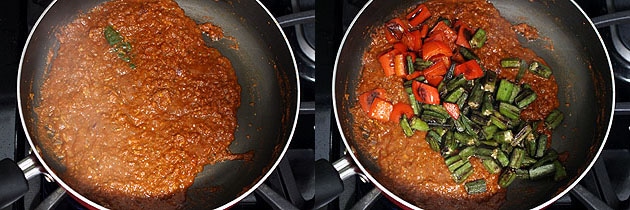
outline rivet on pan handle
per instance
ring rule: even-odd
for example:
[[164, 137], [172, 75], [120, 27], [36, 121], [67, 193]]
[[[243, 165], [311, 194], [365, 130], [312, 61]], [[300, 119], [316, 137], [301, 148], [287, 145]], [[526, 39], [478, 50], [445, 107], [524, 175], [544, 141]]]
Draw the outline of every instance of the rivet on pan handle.
[[29, 180], [34, 177], [38, 175], [43, 174], [42, 173], [44, 169], [38, 164], [37, 159], [34, 155], [29, 155], [22, 160], [17, 163], [19, 168], [22, 170], [26, 179]]
[[8, 206], [26, 194], [29, 190], [28, 180], [38, 175], [43, 174], [44, 169], [38, 164], [37, 159], [32, 153], [22, 160], [16, 163], [12, 160], [8, 158], [0, 161], [0, 190], [0, 210]]
[[333, 167], [338, 171], [341, 179], [345, 180], [354, 175], [358, 175], [362, 182], [367, 183], [369, 182], [369, 180], [354, 163], [351, 157], [347, 155], [333, 163]]

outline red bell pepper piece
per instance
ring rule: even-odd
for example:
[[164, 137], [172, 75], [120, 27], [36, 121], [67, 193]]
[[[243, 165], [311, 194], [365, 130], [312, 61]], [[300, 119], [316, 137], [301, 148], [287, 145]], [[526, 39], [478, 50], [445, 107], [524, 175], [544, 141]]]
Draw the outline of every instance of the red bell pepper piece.
[[458, 52], [456, 52], [453, 54], [454, 55], [450, 57], [453, 62], [460, 63], [464, 63], [466, 61], [462, 54]]
[[416, 78], [418, 78], [418, 77], [423, 75], [423, 71], [414, 71], [414, 72], [405, 76], [405, 79], [408, 80], [412, 80]]
[[422, 46], [422, 41], [421, 34], [419, 30], [412, 30], [414, 31], [406, 32], [403, 34], [403, 38], [401, 40], [403, 44], [405, 44], [410, 51], [420, 51]]
[[419, 4], [411, 13], [406, 14], [406, 19], [409, 20], [409, 24], [412, 28], [417, 26], [426, 20], [431, 16], [431, 14], [427, 7], [423, 4]]
[[451, 56], [446, 56], [438, 55], [440, 56], [436, 56], [430, 59], [433, 63], [435, 63], [442, 62], [448, 69], [451, 65]]
[[369, 113], [371, 109], [371, 107], [375, 98], [386, 98], [386, 90], [381, 88], [376, 88], [376, 89], [364, 93], [359, 96], [359, 102], [362, 109], [367, 113]]
[[444, 101], [443, 106], [447, 111], [450, 116], [454, 119], [456, 120], [458, 119], [460, 115], [460, 111], [458, 105], [454, 103], [445, 102]]
[[426, 39], [429, 41], [441, 41], [447, 44], [453, 50], [455, 45], [454, 44], [457, 38], [457, 33], [442, 21], [441, 21], [436, 24], [436, 25], [431, 31], [428, 38]]
[[428, 84], [434, 87], [437, 87], [442, 81], [444, 77], [441, 75], [428, 75], [430, 76], [425, 76], [425, 78]]
[[412, 91], [417, 101], [428, 104], [440, 104], [439, 94], [437, 88], [427, 84], [414, 80], [412, 84]]
[[407, 71], [405, 67], [406, 66], [406, 62], [405, 55], [403, 54], [396, 54], [394, 57], [394, 71], [395, 75], [400, 77], [404, 77], [407, 75]]
[[483, 76], [484, 75], [484, 71], [476, 60], [470, 60], [458, 65], [456, 65], [454, 73], [456, 75], [464, 74], [464, 76], [467, 80], [471, 80], [479, 78]]
[[466, 72], [464, 72], [464, 76], [467, 80], [471, 80], [479, 78], [483, 76], [484, 76], [484, 71], [476, 60], [471, 60], [464, 63], [468, 66], [468, 71]]
[[393, 105], [393, 109], [389, 117], [390, 121], [394, 122], [398, 122], [402, 116], [404, 114], [408, 119], [412, 118], [414, 114], [413, 111], [412, 107], [408, 104], [402, 103], [397, 103]]
[[403, 53], [407, 51], [407, 45], [404, 44], [400, 42], [398, 42], [393, 44], [393, 49], [397, 51], [398, 52], [393, 52], [394, 54]]
[[429, 29], [428, 25], [425, 24], [424, 26], [423, 24], [420, 30], [419, 29], [421, 38], [426, 38], [426, 37], [428, 34], [428, 29]]
[[425, 76], [425, 77], [432, 76], [442, 76], [446, 74], [448, 70], [448, 69], [443, 62], [439, 61], [441, 62], [437, 62], [432, 65], [428, 67], [422, 71]]
[[393, 105], [389, 102], [388, 102], [383, 99], [379, 98], [375, 98], [370, 108], [369, 117], [373, 119], [384, 121], [389, 121], [391, 113], [393, 109]]
[[439, 41], [428, 41], [430, 42], [425, 42], [422, 47], [422, 57], [424, 60], [428, 60], [433, 57], [437, 55], [443, 55], [449, 57], [453, 55], [453, 53], [450, 47], [443, 42]]
[[408, 30], [406, 26], [401, 19], [397, 18], [394, 18], [385, 24], [387, 31], [386, 33], [391, 33], [391, 34], [396, 40], [400, 40], [402, 37], [403, 33], [407, 31]]
[[385, 36], [385, 37], [388, 43], [395, 43], [399, 41], [394, 35], [387, 30], [386, 29]]
[[457, 21], [457, 22], [459, 26], [457, 37], [455, 44], [460, 46], [465, 47], [470, 49], [471, 47], [469, 41], [470, 34], [470, 30], [466, 24], [460, 21]]
[[383, 69], [385, 76], [390, 76], [395, 74], [394, 67], [394, 57], [397, 51], [395, 49], [385, 53], [378, 58], [380, 64]]
[[462, 63], [463, 64], [457, 64], [455, 67], [454, 72], [454, 76], [458, 76], [462, 74], [465, 70], [468, 67]]

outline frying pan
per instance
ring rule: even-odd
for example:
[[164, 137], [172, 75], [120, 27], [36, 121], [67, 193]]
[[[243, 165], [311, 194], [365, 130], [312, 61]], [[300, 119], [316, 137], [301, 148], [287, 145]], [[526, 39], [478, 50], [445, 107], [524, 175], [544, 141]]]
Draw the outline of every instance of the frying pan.
[[[232, 62], [241, 88], [241, 104], [237, 113], [238, 126], [235, 132], [235, 140], [229, 147], [232, 153], [254, 152], [252, 160], [245, 161], [241, 160], [227, 161], [207, 166], [195, 178], [194, 184], [187, 190], [185, 208], [189, 209], [212, 208], [226, 208], [234, 204], [252, 192], [263, 182], [279, 163], [287, 149], [297, 121], [299, 102], [299, 82], [296, 63], [286, 37], [278, 24], [269, 12], [259, 1], [199, 0], [176, 0], [187, 15], [198, 23], [211, 22], [221, 27], [226, 36], [234, 37], [240, 49], [233, 48], [234, 42], [226, 39], [215, 42], [206, 42], [210, 46], [216, 48]], [[46, 9], [29, 36], [23, 52], [18, 75], [18, 106], [23, 126], [34, 155], [19, 163], [22, 170], [29, 172], [29, 177], [41, 170], [68, 191], [72, 197], [91, 207], [102, 209], [104, 204], [96, 203], [78, 193], [57, 175], [64, 168], [36, 137], [37, 119], [33, 109], [37, 103], [38, 94], [47, 68], [46, 53], [58, 45], [55, 35], [55, 31], [76, 18], [78, 14], [86, 12], [107, 0], [65, 0], [54, 2]], [[26, 183], [24, 176], [12, 174], [18, 180], [0, 181], [1, 190], [6, 197], [0, 196], [0, 208], [20, 197], [24, 192], [22, 183]], [[11, 170], [21, 173], [20, 169], [3, 161], [0, 165], [8, 167], [0, 177], [9, 177]], [[41, 166], [29, 166], [30, 162]], [[28, 97], [32, 93], [36, 97]]]
[[[613, 75], [608, 54], [598, 32], [586, 15], [572, 0], [539, 0], [533, 1], [511, 0], [489, 0], [500, 12], [502, 16], [512, 23], [526, 23], [538, 29], [541, 37], [548, 38], [555, 48], [550, 50], [546, 41], [539, 40], [530, 42], [521, 40], [522, 44], [534, 51], [552, 67], [558, 84], [558, 98], [561, 104], [559, 108], [565, 115], [564, 124], [554, 131], [552, 147], [560, 152], [567, 151], [570, 155], [565, 163], [568, 175], [567, 179], [557, 182], [551, 180], [529, 181], [516, 181], [508, 187], [506, 200], [501, 209], [519, 209], [542, 208], [552, 203], [573, 188], [591, 167], [603, 148], [611, 125], [615, 94]], [[377, 165], [360, 147], [353, 135], [353, 117], [350, 113], [350, 108], [355, 106], [357, 97], [355, 91], [360, 79], [363, 52], [367, 51], [371, 41], [370, 30], [383, 25], [387, 21], [422, 1], [379, 1], [375, 0], [367, 3], [355, 18], [344, 36], [336, 60], [333, 77], [333, 105], [338, 126], [350, 155], [366, 177], [395, 202], [407, 208], [422, 208], [403, 199], [383, 185], [375, 176], [379, 170]]]

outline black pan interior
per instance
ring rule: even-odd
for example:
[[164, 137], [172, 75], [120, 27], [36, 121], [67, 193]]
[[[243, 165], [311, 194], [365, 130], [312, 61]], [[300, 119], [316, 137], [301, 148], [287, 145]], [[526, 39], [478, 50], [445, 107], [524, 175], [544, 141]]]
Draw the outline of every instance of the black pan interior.
[[[546, 60], [553, 70], [559, 87], [560, 110], [565, 113], [564, 123], [554, 133], [552, 147], [560, 152], [569, 151], [569, 157], [565, 165], [570, 178], [557, 183], [550, 180], [527, 182], [516, 181], [509, 188], [506, 202], [502, 209], [527, 209], [536, 207], [554, 198], [575, 182], [592, 163], [603, 146], [609, 128], [614, 97], [614, 87], [609, 59], [599, 36], [586, 17], [572, 1], [548, 1], [490, 0], [511, 23], [526, 23], [538, 29], [541, 36], [551, 41], [540, 40], [529, 42], [524, 39], [520, 41]], [[336, 76], [334, 94], [336, 110], [342, 132], [347, 142], [353, 149], [359, 163], [372, 173], [378, 173], [378, 168], [358, 148], [352, 137], [352, 117], [349, 112], [357, 96], [354, 92], [360, 76], [362, 52], [366, 51], [370, 43], [369, 30], [374, 27], [379, 26], [401, 12], [422, 1], [372, 1], [358, 17], [347, 33], [338, 55], [335, 71]], [[345, 100], [346, 93], [349, 100]]]
[[[221, 27], [226, 35], [237, 39], [238, 49], [231, 47], [236, 43], [225, 39], [215, 42], [208, 42], [208, 45], [218, 49], [231, 60], [241, 86], [241, 105], [237, 114], [239, 125], [235, 135], [236, 139], [230, 147], [231, 152], [240, 153], [254, 150], [253, 161], [228, 161], [205, 167], [204, 171], [198, 174], [193, 185], [187, 192], [187, 208], [192, 209], [221, 207], [244, 193], [259, 181], [279, 159], [288, 145], [295, 121], [299, 99], [297, 72], [294, 60], [283, 34], [261, 4], [256, 1], [225, 1], [177, 0], [189, 17], [200, 23], [209, 21]], [[66, 0], [55, 2], [34, 30], [24, 52], [19, 78], [19, 87], [18, 91], [24, 126], [28, 133], [35, 133], [37, 119], [32, 109], [38, 102], [29, 98], [31, 92], [37, 100], [40, 84], [47, 68], [46, 55], [50, 48], [54, 49], [59, 44], [54, 36], [55, 30], [72, 20], [81, 12], [85, 13], [105, 0]], [[32, 146], [36, 147], [47, 165], [54, 171], [63, 171], [63, 166], [55, 160], [54, 155], [48, 154], [35, 137], [31, 136]]]

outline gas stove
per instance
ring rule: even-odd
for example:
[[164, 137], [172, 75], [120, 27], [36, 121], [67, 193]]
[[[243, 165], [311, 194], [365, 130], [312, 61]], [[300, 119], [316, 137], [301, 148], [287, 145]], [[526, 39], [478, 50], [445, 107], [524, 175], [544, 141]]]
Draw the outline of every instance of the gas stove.
[[[282, 25], [292, 47], [298, 64], [301, 87], [301, 104], [297, 127], [291, 145], [284, 159], [262, 187], [271, 189], [272, 194], [257, 191], [239, 202], [233, 209], [309, 209], [313, 208], [334, 210], [339, 209], [400, 209], [381, 196], [371, 183], [367, 183], [359, 176], [349, 176], [343, 183], [343, 189], [329, 196], [331, 200], [317, 201], [318, 187], [327, 186], [322, 177], [315, 177], [318, 159], [333, 162], [343, 158], [345, 149], [335, 123], [332, 107], [332, 77], [335, 57], [344, 32], [349, 26], [352, 20], [367, 0], [316, 1], [312, 0], [260, 0]], [[547, 209], [628, 209], [630, 192], [630, 143], [627, 139], [630, 134], [630, 24], [599, 28], [612, 58], [616, 78], [617, 106], [610, 134], [604, 150], [592, 169], [572, 192], [563, 197]], [[51, 0], [12, 0], [0, 2], [0, 50], [0, 66], [4, 69], [0, 73], [0, 159], [9, 158], [20, 160], [28, 154], [29, 148], [20, 124], [16, 104], [16, 78], [20, 55], [29, 30]], [[6, 209], [20, 210], [41, 207], [52, 209], [85, 209], [67, 196], [49, 203], [46, 199], [57, 192], [58, 186], [42, 177], [29, 180], [31, 192]], [[618, 0], [581, 0], [577, 2], [590, 17], [598, 17], [613, 12], [630, 11], [630, 2]]]

